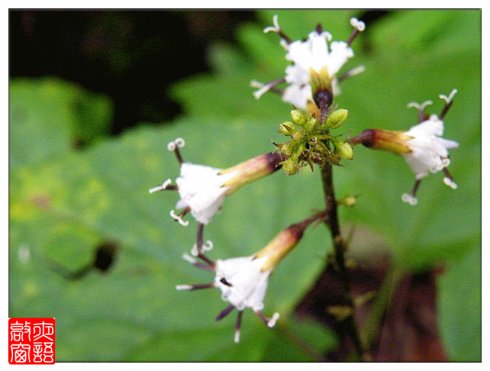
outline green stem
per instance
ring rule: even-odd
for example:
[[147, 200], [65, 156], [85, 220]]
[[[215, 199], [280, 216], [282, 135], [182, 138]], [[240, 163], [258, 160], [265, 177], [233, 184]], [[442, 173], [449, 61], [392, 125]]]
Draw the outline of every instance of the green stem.
[[352, 341], [356, 352], [361, 360], [371, 360], [370, 355], [365, 350], [361, 340], [360, 333], [354, 318], [354, 314], [355, 308], [347, 270], [345, 260], [346, 244], [341, 234], [338, 213], [338, 205], [336, 200], [333, 179], [333, 165], [327, 162], [321, 168], [321, 172], [326, 209], [326, 226], [330, 229], [334, 250], [335, 263], [341, 280], [344, 298], [350, 309], [350, 313], [344, 321], [348, 334]]

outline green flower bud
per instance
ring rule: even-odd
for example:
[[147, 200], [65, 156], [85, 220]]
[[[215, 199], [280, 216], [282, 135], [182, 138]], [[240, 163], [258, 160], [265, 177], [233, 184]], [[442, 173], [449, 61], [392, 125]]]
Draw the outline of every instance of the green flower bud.
[[348, 195], [350, 196], [347, 196], [338, 201], [338, 204], [349, 207], [354, 206], [357, 202], [357, 196], [352, 195]]
[[301, 131], [297, 131], [292, 134], [292, 139], [296, 141], [302, 141], [304, 137], [304, 133], [302, 129]]
[[291, 136], [294, 131], [294, 127], [292, 123], [290, 122], [283, 122], [279, 127], [279, 133], [280, 133], [287, 136]]
[[352, 160], [353, 158], [353, 148], [348, 142], [338, 141], [334, 143], [337, 150], [337, 153], [343, 158], [348, 160]]
[[311, 117], [304, 125], [305, 129], [310, 132], [314, 130], [318, 122], [315, 118]]
[[285, 143], [274, 143], [275, 146], [279, 149], [282, 154], [289, 157], [292, 153], [293, 151], [294, 145], [292, 142], [289, 142]]
[[291, 158], [288, 159], [282, 163], [283, 169], [286, 173], [288, 175], [292, 175], [296, 174], [299, 170], [299, 165], [296, 161]]
[[330, 114], [327, 119], [325, 125], [328, 128], [337, 128], [341, 126], [343, 122], [347, 119], [348, 115], [348, 110], [344, 109], [338, 109]]
[[298, 125], [302, 126], [306, 121], [308, 119], [308, 115], [304, 112], [300, 110], [292, 110], [291, 113], [291, 117], [293, 122]]

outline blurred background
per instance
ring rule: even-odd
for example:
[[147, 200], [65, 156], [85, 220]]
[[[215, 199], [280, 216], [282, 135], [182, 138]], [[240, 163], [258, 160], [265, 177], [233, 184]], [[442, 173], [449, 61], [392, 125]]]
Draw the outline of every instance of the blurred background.
[[[175, 284], [209, 282], [208, 272], [197, 272], [180, 258], [193, 245], [194, 225], [186, 229], [172, 223], [168, 213], [178, 199], [173, 193], [148, 195], [148, 189], [178, 175], [176, 160], [166, 151], [166, 143], [178, 136], [185, 137], [184, 159], [223, 168], [272, 149], [270, 142], [283, 140], [277, 132], [278, 124], [288, 119], [290, 108], [271, 93], [256, 102], [249, 84], [251, 80], [268, 81], [282, 76], [287, 65], [276, 35], [261, 32], [278, 12], [281, 26], [294, 39], [304, 38], [320, 21], [336, 40], [346, 40], [350, 32], [349, 17], [356, 16], [367, 22], [367, 29], [354, 43], [355, 56], [345, 69], [364, 63], [367, 72], [344, 83], [337, 103], [350, 111], [343, 133], [348, 136], [373, 127], [404, 130], [416, 123], [416, 113], [405, 108], [409, 101], [434, 100], [430, 112], [437, 113], [443, 106], [437, 95], [459, 90], [446, 121], [446, 137], [461, 142], [452, 155], [451, 170], [460, 188], [455, 192], [444, 186], [439, 173], [425, 180], [415, 209], [401, 203], [400, 195], [410, 189], [414, 178], [401, 158], [356, 147], [356, 159], [337, 169], [338, 196], [361, 195], [356, 207], [340, 211], [347, 231], [354, 230], [350, 253], [355, 293], [360, 297], [358, 319], [374, 359], [394, 361], [477, 361], [481, 359], [480, 221], [481, 199], [481, 23], [479, 10], [386, 11], [382, 10], [258, 11], [109, 11], [9, 10], [10, 121], [9, 125], [10, 177], [9, 316], [14, 317], [57, 317], [57, 361], [287, 361], [350, 360], [353, 345], [343, 338], [330, 308], [338, 303], [336, 278], [324, 268], [330, 249], [327, 231], [319, 227], [309, 231], [301, 245], [272, 277], [265, 312], [280, 311], [282, 319], [277, 329], [269, 331], [252, 315], [246, 314], [241, 345], [232, 344], [233, 321], [228, 318], [216, 324], [214, 317], [224, 306], [217, 292], [176, 293]], [[279, 173], [233, 194], [205, 233], [215, 244], [212, 259], [249, 255], [266, 244], [280, 229], [309, 215], [322, 198], [318, 174], [306, 171], [292, 178]]]

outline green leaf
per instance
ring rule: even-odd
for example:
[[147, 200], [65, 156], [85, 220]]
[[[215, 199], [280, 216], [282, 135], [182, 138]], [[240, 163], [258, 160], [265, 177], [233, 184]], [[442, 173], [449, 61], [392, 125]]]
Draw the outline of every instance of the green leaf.
[[442, 336], [447, 348], [448, 356], [451, 361], [464, 362], [481, 362], [481, 320], [482, 316], [481, 309], [481, 263], [480, 265], [481, 255], [480, 249], [473, 249], [458, 261], [453, 262], [447, 266], [445, 274], [439, 279], [439, 322]]
[[10, 125], [9, 139], [10, 153], [9, 163], [11, 167], [15, 167], [43, 161], [69, 151], [71, 147], [83, 143], [89, 143], [98, 137], [107, 133], [112, 116], [112, 105], [106, 96], [91, 94], [74, 84], [51, 78], [45, 78], [40, 80], [16, 79], [10, 83], [10, 113], [9, 117]]
[[[174, 178], [178, 173], [176, 161], [166, 149], [166, 143], [178, 136], [186, 137], [187, 145], [182, 152], [187, 161], [226, 167], [272, 149], [268, 138], [274, 133], [263, 123], [238, 121], [228, 125], [195, 119], [183, 121], [171, 127], [138, 129], [118, 139], [96, 145], [85, 151], [67, 154], [56, 160], [20, 169], [12, 174], [12, 192], [10, 256], [10, 316], [55, 316], [58, 328], [57, 357], [61, 361], [142, 359], [150, 354], [143, 350], [151, 343], [163, 348], [150, 359], [164, 361], [182, 361], [202, 357], [208, 360], [260, 360], [270, 332], [251, 312], [247, 313], [242, 336], [244, 341], [259, 341], [254, 351], [245, 348], [229, 353], [219, 352], [220, 347], [233, 346], [233, 319], [227, 318], [217, 325], [213, 318], [225, 306], [216, 290], [188, 293], [175, 291], [176, 284], [213, 281], [212, 273], [199, 271], [181, 259], [182, 252], [188, 252], [195, 240], [195, 228], [182, 228], [167, 215], [179, 197], [171, 192], [148, 195], [148, 190], [168, 177]], [[259, 182], [249, 185], [227, 199], [222, 211], [205, 230], [205, 238], [214, 241], [216, 248], [209, 255], [214, 259], [249, 255], [260, 249], [283, 228], [310, 215], [321, 198], [317, 174], [289, 177], [279, 172]], [[319, 272], [329, 248], [328, 231], [320, 227], [308, 232], [300, 246], [276, 271], [271, 281], [265, 310], [267, 314], [277, 311], [281, 313], [281, 321], [287, 323], [295, 305]], [[52, 262], [73, 273], [91, 261], [97, 245], [105, 241], [115, 241], [119, 246], [114, 265], [106, 274], [94, 270], [81, 280], [66, 280], [53, 267]], [[292, 351], [298, 346], [287, 341], [282, 349], [284, 360], [308, 357], [301, 351]], [[299, 189], [318, 189], [299, 204], [293, 200]], [[196, 333], [192, 344], [185, 341], [177, 345], [175, 340]], [[223, 140], [216, 146], [218, 130], [221, 138], [241, 138], [240, 146], [233, 140]], [[104, 333], [98, 341], [91, 338], [98, 335], [97, 326]], [[26, 250], [30, 252], [30, 259], [22, 258]], [[202, 353], [191, 355], [196, 346]], [[112, 344], [109, 350], [102, 343]], [[237, 214], [242, 222], [236, 224]], [[109, 333], [114, 325], [114, 335]]]

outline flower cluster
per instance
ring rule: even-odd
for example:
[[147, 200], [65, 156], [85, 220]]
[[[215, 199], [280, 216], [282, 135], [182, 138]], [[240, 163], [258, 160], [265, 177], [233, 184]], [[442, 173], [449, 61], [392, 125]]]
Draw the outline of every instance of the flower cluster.
[[[183, 218], [190, 213], [197, 223], [197, 240], [190, 250], [191, 254], [183, 254], [184, 259], [196, 267], [213, 272], [215, 277], [210, 283], [177, 285], [177, 290], [194, 290], [208, 288], [217, 288], [228, 305], [217, 317], [219, 321], [235, 309], [238, 313], [235, 325], [235, 342], [239, 341], [243, 310], [249, 308], [269, 327], [274, 327], [279, 317], [278, 312], [269, 317], [263, 313], [264, 301], [270, 276], [279, 263], [298, 245], [306, 228], [316, 221], [323, 221], [331, 228], [336, 254], [343, 254], [344, 246], [336, 218], [338, 205], [353, 206], [357, 200], [353, 195], [337, 201], [334, 197], [327, 197], [327, 210], [319, 212], [300, 222], [289, 226], [276, 235], [265, 247], [253, 254], [214, 261], [206, 255], [213, 246], [211, 241], [204, 241], [203, 231], [222, 207], [225, 199], [244, 185], [253, 182], [273, 173], [282, 167], [287, 175], [294, 175], [303, 167], [309, 166], [313, 170], [316, 164], [323, 170], [340, 164], [341, 160], [353, 160], [355, 145], [362, 144], [368, 148], [386, 150], [403, 156], [415, 175], [415, 185], [410, 193], [403, 194], [402, 200], [411, 205], [417, 204], [416, 193], [422, 180], [430, 173], [443, 172], [445, 184], [454, 189], [456, 185], [448, 169], [450, 163], [448, 150], [459, 146], [457, 142], [443, 138], [444, 118], [452, 104], [456, 89], [448, 96], [440, 95], [445, 104], [439, 115], [427, 115], [424, 109], [433, 102], [409, 103], [418, 111], [418, 123], [405, 132], [382, 129], [368, 129], [348, 139], [334, 133], [348, 118], [348, 110], [335, 106], [333, 99], [340, 93], [339, 82], [364, 71], [362, 66], [338, 75], [341, 69], [354, 54], [351, 45], [359, 33], [365, 30], [365, 24], [354, 17], [349, 21], [354, 30], [346, 41], [332, 41], [332, 36], [319, 26], [303, 41], [292, 41], [280, 27], [277, 16], [273, 17], [273, 25], [264, 29], [265, 33], [272, 32], [278, 34], [286, 52], [285, 59], [291, 63], [285, 68], [285, 76], [265, 84], [253, 81], [252, 86], [259, 88], [254, 94], [258, 99], [267, 91], [280, 92], [283, 101], [294, 106], [290, 112], [291, 120], [281, 123], [278, 131], [288, 139], [282, 143], [274, 143], [276, 151], [263, 154], [226, 169], [190, 163], [183, 160], [181, 149], [186, 145], [182, 137], [168, 143], [168, 150], [174, 153], [180, 167], [180, 174], [173, 183], [171, 179], [167, 179], [160, 185], [149, 190], [150, 193], [166, 190], [177, 191], [180, 197], [176, 205], [179, 212], [171, 209], [170, 216], [182, 226], [187, 226], [190, 222]], [[282, 91], [277, 87], [282, 83], [288, 84]]]

